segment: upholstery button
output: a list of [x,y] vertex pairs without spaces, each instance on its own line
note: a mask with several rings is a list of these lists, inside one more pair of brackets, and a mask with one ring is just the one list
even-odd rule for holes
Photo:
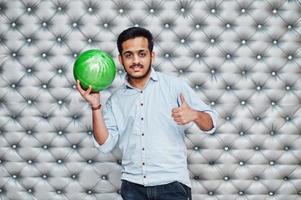
[[62,74],[63,73],[63,69],[59,68],[58,67],[57,72],[58,74]]
[[262,24],[257,24],[257,29],[261,29],[263,26]]
[[245,192],[244,191],[240,191],[237,193],[241,196],[245,194]]
[[185,12],[185,8],[182,7],[180,10],[183,14]]
[[200,24],[196,24],[195,27],[197,29],[198,29],[202,26]]
[[261,150],[260,149],[260,147],[259,146],[255,146],[254,150],[255,149],[257,151]]
[[43,175],[41,176],[43,179],[47,179],[49,177],[45,174],[41,174]]
[[292,55],[288,55],[287,58],[288,60],[292,60],[293,58],[293,56]]
[[93,8],[91,7],[89,7],[88,10],[88,12],[91,12],[89,13],[93,12]]
[[43,145],[42,148],[44,149],[48,149],[48,145]]
[[286,176],[284,177],[283,178],[284,181],[288,181],[290,179]]
[[258,54],[256,57],[257,60],[261,60],[262,59],[262,55]]
[[171,26],[167,23],[165,23],[164,26],[165,28],[169,28]]
[[214,8],[212,8],[211,11],[212,14],[215,14],[216,13],[216,9]]
[[273,71],[272,70],[271,75],[275,77],[276,75],[277,77],[277,72]]
[[103,26],[104,28],[108,28],[109,26],[109,24],[108,23],[104,23]]
[[199,180],[201,178],[199,176],[195,176],[193,177],[195,180]]
[[240,161],[239,164],[240,166],[244,166],[245,164],[245,162],[244,161]]
[[241,13],[245,13],[246,11],[246,9],[245,8],[241,8]]
[[58,130],[60,131],[57,131],[58,136],[59,135],[63,135],[63,131],[62,130]]
[[267,194],[269,194],[269,196],[274,196],[275,193],[271,191]]
[[33,189],[29,188],[27,190],[28,193],[33,193]]
[[92,190],[87,190],[87,194],[89,194],[89,195],[93,193]]
[[278,43],[278,39],[277,41],[276,39],[272,41],[273,44],[277,44]]
[[48,23],[47,25],[47,22],[43,21],[45,22],[42,22],[42,27],[47,27]]
[[193,149],[196,151],[200,150],[199,149],[198,145],[197,147],[196,145]]
[[16,26],[16,22],[12,22],[11,25],[11,27],[15,28]]
[[244,131],[240,131],[239,134],[240,136],[244,136],[245,134],[245,132]]
[[16,84],[14,83],[10,85],[11,87],[11,88],[15,89],[16,88]]
[[275,161],[271,161],[268,163],[272,166],[275,165]]
[[26,42],[29,43],[33,42],[32,41],[32,39],[30,38],[26,38]]
[[17,179],[19,177],[15,174],[13,174],[12,177],[13,179]]
[[71,177],[73,179],[77,179],[77,174],[72,174]]
[[72,54],[73,58],[77,58],[78,56],[78,54],[76,53],[74,53]]
[[279,11],[277,9],[273,9],[272,12],[274,14],[275,14]]
[[32,164],[34,162],[31,160],[27,160],[28,165],[29,164]]
[[64,162],[60,159],[59,158],[56,162],[59,164],[62,164]]
[[156,11],[152,8],[150,9],[149,10],[150,13],[154,13]]
[[77,145],[75,144],[73,144],[72,147],[73,149],[77,149]]
[[88,160],[87,161],[88,164],[92,164],[93,162],[94,161],[90,159]]
[[58,194],[62,194],[62,191],[60,190],[56,190],[57,195]]
[[242,39],[240,43],[243,45],[247,44],[246,43],[246,40],[244,39]]
[[101,178],[103,180],[107,180],[107,176],[106,175],[102,175]]
[[27,7],[26,11],[29,13],[33,10],[32,9],[31,7]]
[[263,90],[262,89],[262,86],[258,85],[257,87],[256,85],[256,90],[259,91]]
[[121,8],[117,11],[121,14],[124,13],[124,9]]
[[58,11],[62,11],[62,7],[60,6],[58,6],[57,9]]
[[224,149],[224,151],[229,151],[230,148],[227,146],[225,146]]
[[94,133],[90,130],[88,130],[87,134],[90,135],[92,135]]
[[288,29],[292,29],[292,25],[288,25],[287,28]]
[[214,192],[213,191],[209,191],[208,194],[209,196],[213,196],[214,194]]
[[215,43],[215,39],[213,38],[211,38],[210,41],[210,43],[213,43],[211,44]]
[[215,165],[215,161],[209,161],[209,165]]
[[261,179],[257,176],[256,175],[253,179],[256,181],[259,181]]
[[12,144],[11,147],[11,148],[16,149],[17,147],[17,145],[16,144]]
[[288,91],[292,90],[291,89],[291,87],[292,86],[289,85],[285,86],[285,89]]
[[226,23],[225,26],[227,28],[231,28],[231,24],[230,23]]
[[47,84],[42,84],[42,88],[45,89],[47,89],[48,85],[47,87]]
[[274,136],[275,135],[275,131],[273,130],[271,130],[270,133],[271,136]]
[[225,180],[223,181],[228,181],[230,178],[227,176],[226,175],[223,179]]
[[291,149],[290,146],[285,146],[284,149],[286,151],[290,150]]
[[79,25],[78,24],[77,22],[73,22],[72,25],[73,28],[75,28]]

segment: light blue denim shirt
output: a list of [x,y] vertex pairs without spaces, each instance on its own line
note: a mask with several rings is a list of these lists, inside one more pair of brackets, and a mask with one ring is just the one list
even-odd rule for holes
[[100,146],[95,140],[95,143],[102,152],[111,152],[117,143],[122,153],[122,175],[121,179],[127,180],[135,183],[147,186],[166,184],[174,181],[178,181],[188,186],[191,186],[187,164],[187,151],[184,140],[184,127],[176,124],[172,117],[171,113],[172,109],[179,106],[180,102],[180,93],[182,93],[186,101],[190,107],[196,110],[207,112],[212,117],[214,124],[214,128],[207,133],[212,133],[216,129],[216,123],[217,113],[204,103],[200,99],[188,84],[179,78],[169,75],[163,74],[152,69],[149,80],[143,90],[137,89],[133,87],[127,82],[125,76],[125,83],[111,95],[103,109],[103,114],[106,125],[109,131],[109,135],[105,143]]

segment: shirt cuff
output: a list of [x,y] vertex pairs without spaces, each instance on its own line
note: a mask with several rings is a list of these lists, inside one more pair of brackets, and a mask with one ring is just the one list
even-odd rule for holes
[[211,118],[213,123],[213,128],[207,131],[204,131],[205,133],[212,134],[215,132],[217,123],[217,113],[216,113],[213,111],[202,111],[205,112],[210,115]]

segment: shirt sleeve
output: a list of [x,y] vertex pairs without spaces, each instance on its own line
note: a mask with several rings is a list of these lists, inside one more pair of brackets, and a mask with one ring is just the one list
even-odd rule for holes
[[116,145],[118,141],[119,136],[118,131],[117,124],[113,113],[112,106],[111,98],[109,98],[106,103],[102,111],[104,120],[105,123],[109,133],[107,140],[101,146],[96,140],[94,136],[94,144],[101,152],[108,153],[112,151]]
[[183,80],[184,81],[179,81],[180,85],[180,91],[178,91],[178,100],[179,106],[181,101],[180,98],[180,93],[182,93],[185,99],[189,106],[195,110],[205,112],[209,114],[212,119],[213,123],[213,127],[212,129],[208,131],[203,131],[206,133],[210,134],[214,133],[216,129],[218,113],[212,108],[208,105],[203,102],[197,95],[193,89]]

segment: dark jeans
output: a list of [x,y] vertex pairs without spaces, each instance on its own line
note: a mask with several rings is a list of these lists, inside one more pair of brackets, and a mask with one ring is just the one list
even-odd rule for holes
[[123,199],[124,200],[191,200],[191,188],[181,183],[176,181],[168,184],[155,186],[145,186],[137,184],[124,180],[122,180],[121,191],[121,195]]

